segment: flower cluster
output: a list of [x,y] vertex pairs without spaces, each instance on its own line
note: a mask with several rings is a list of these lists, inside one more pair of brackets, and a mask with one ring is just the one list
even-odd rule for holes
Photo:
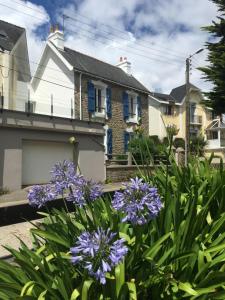
[[79,179],[76,173],[76,169],[74,163],[70,161],[65,160],[62,162],[56,163],[53,168],[51,172],[52,176],[52,178],[51,182],[55,185],[55,189],[57,193],[61,194],[64,190],[66,190]]
[[77,264],[86,269],[90,275],[98,280],[103,284],[107,283],[105,277],[106,273],[111,271],[114,266],[118,265],[122,261],[128,250],[124,243],[124,239],[119,239],[115,240],[116,233],[111,232],[109,229],[107,231],[99,227],[96,231],[90,233],[86,231],[79,236],[77,241],[75,247],[71,248],[72,258],[72,263]]
[[122,220],[122,222],[130,221],[133,224],[137,225],[142,225],[148,223],[149,221],[157,216],[162,207],[162,204],[156,188],[148,186],[150,185],[143,182],[142,179],[137,178],[131,179],[131,183],[129,185],[125,185],[126,189],[122,192],[116,192],[112,201],[113,208],[124,213],[125,217]]
[[102,193],[103,193],[101,185],[98,184],[92,181],[87,181],[83,176],[79,176],[79,180],[75,184],[70,186],[69,193],[67,200],[73,202],[81,207],[82,207],[88,202],[94,201],[95,200],[100,197],[101,197]]
[[31,206],[36,206],[39,208],[43,206],[49,201],[54,200],[56,196],[52,188],[52,186],[48,185],[35,185],[29,190],[28,195],[27,197]]

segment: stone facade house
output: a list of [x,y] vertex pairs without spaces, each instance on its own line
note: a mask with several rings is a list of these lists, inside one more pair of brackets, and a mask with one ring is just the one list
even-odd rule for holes
[[142,123],[146,134],[148,134],[149,128],[148,105],[148,96],[149,92],[131,73],[131,65],[126,58],[121,58],[119,64],[115,66],[68,48],[64,46],[64,40],[63,33],[56,28],[50,34],[43,53],[38,67],[31,83],[32,88],[31,97],[31,108],[33,112],[66,118],[76,119],[93,122],[92,121],[101,123],[105,130],[105,136],[104,140],[105,152],[109,157],[113,154],[121,154],[126,152],[128,148],[128,143],[136,125]]

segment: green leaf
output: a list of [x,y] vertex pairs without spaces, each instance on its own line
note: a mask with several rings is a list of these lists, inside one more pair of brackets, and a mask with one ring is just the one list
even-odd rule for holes
[[192,288],[191,284],[187,282],[185,283],[180,282],[178,286],[179,289],[184,291],[190,295],[191,295],[195,296],[199,294]]
[[82,290],[81,300],[88,300],[88,294],[92,284],[94,283],[94,281],[90,279],[91,280],[88,280],[84,281],[83,285]]
[[76,300],[79,296],[80,294],[78,290],[76,289],[74,289],[73,294],[72,292],[70,300]]

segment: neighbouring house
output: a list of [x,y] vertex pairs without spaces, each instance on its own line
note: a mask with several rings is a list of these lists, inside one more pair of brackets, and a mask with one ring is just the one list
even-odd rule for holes
[[132,75],[130,62],[125,58],[121,58],[119,63],[115,66],[68,48],[64,44],[64,34],[57,28],[52,28],[38,67],[31,82],[32,89],[29,107],[33,112],[43,114],[87,121],[93,121],[102,124],[105,130],[105,137],[104,141],[105,153],[108,157],[126,152],[128,148],[128,142],[136,125],[142,122],[146,134],[148,134],[149,128],[148,105],[148,89],[144,86]]
[[28,87],[31,78],[27,44],[26,33],[25,29],[1,20],[0,21],[0,93],[2,97],[1,99],[0,108],[4,107],[6,109],[23,111],[27,108],[25,106],[28,93]]
[[220,158],[222,158],[224,162],[225,160],[225,121],[224,116],[220,117],[217,117],[210,123],[206,129],[207,141],[206,149],[205,151],[207,155],[208,156],[210,156],[212,152],[217,158],[214,159],[214,162],[219,162]]
[[[173,89],[170,94],[155,93],[151,93],[149,97],[149,135],[157,135],[161,138],[164,138],[166,135],[166,127],[172,125],[176,126],[179,131],[176,137],[185,138],[186,132],[185,120],[186,112],[186,85],[182,85]],[[192,84],[190,84],[190,137],[195,136],[202,135],[207,139],[206,133],[206,129],[212,121],[214,117],[213,112],[211,109],[202,104],[203,101],[206,101],[203,96],[201,90]]]

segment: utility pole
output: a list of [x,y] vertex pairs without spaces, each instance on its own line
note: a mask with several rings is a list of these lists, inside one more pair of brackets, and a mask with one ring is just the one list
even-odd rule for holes
[[186,60],[186,81],[185,79],[186,87],[186,96],[185,101],[186,99],[185,113],[186,117],[185,115],[185,166],[187,166],[188,162],[188,157],[190,150],[190,66],[192,57],[197,54],[201,53],[201,52],[205,49],[201,48],[193,54],[189,56]]
[[190,84],[190,58],[189,56],[186,60],[186,81],[185,79],[186,87],[186,100],[185,98],[186,104],[185,123],[185,161],[185,165],[186,167],[188,163],[188,159],[190,144],[190,100],[189,96]]

